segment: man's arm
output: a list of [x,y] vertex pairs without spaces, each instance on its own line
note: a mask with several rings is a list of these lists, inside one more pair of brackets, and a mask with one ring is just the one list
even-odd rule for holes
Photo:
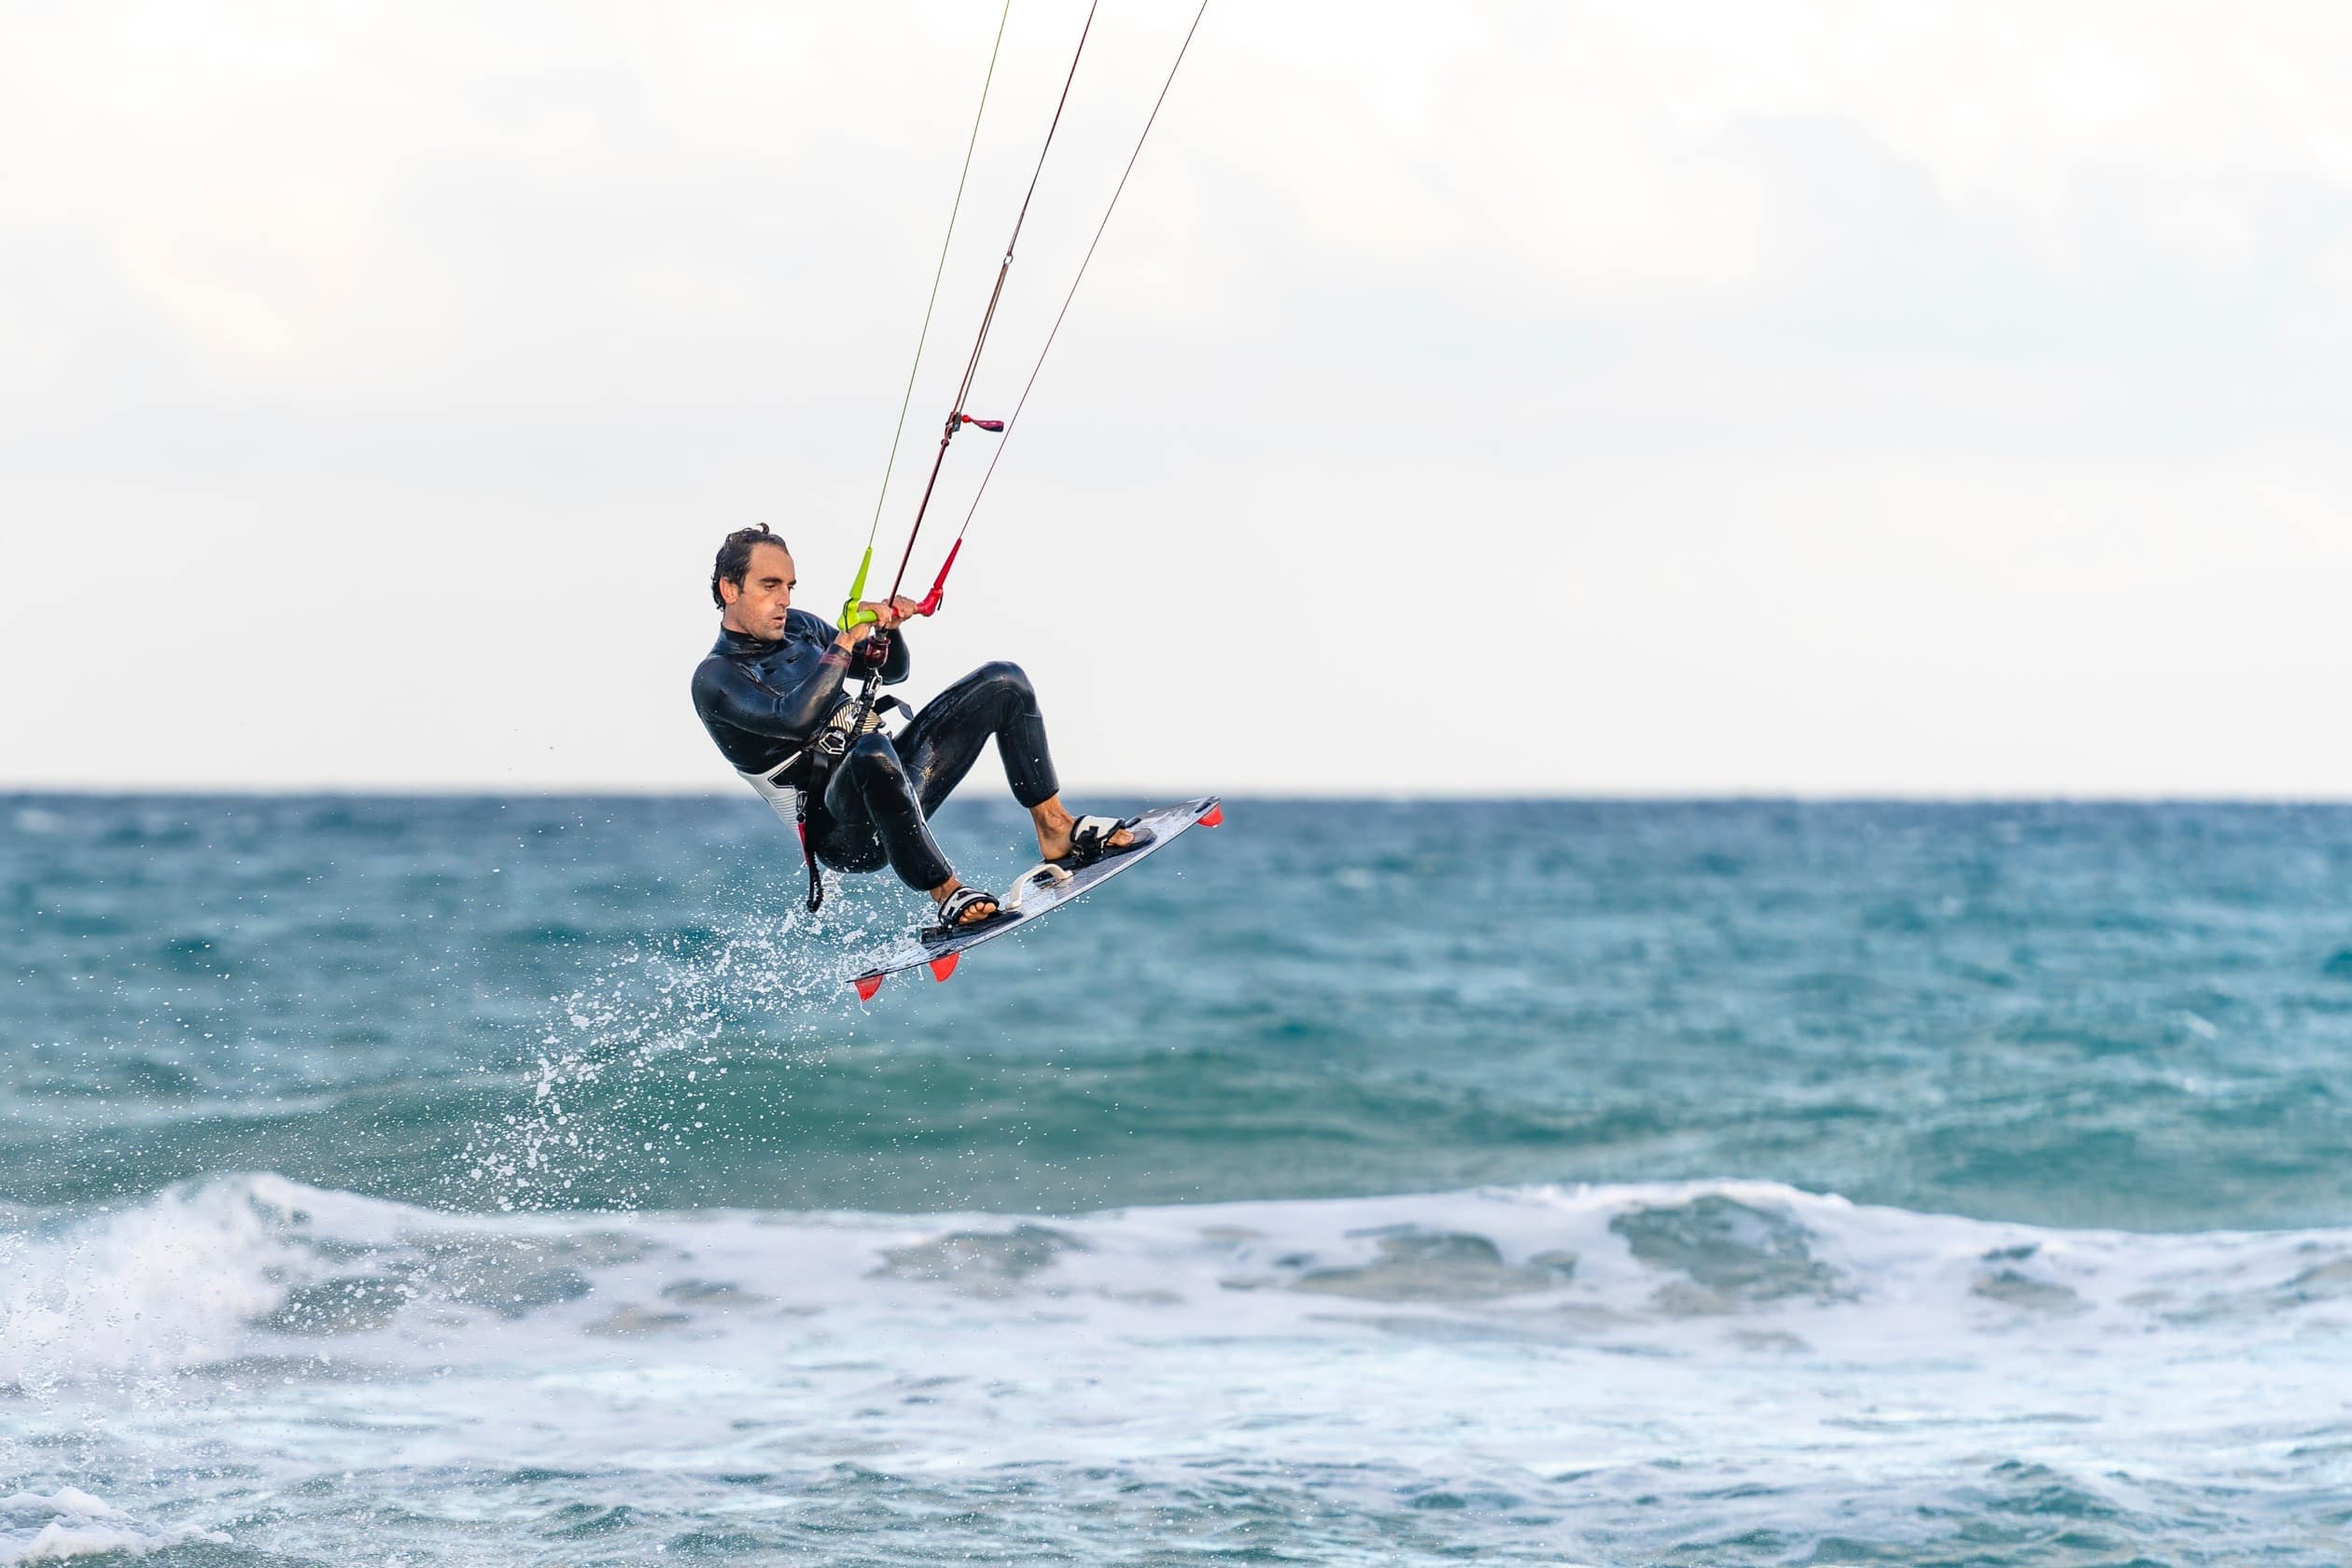
[[781,691],[764,685],[734,660],[709,660],[696,676],[695,693],[697,709],[706,720],[723,722],[754,734],[798,741],[805,740],[839,700],[849,661],[848,651],[838,645],[829,646],[808,676]]

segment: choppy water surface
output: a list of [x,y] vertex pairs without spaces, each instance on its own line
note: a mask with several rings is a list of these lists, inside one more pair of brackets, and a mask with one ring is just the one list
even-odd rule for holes
[[[905,892],[863,879],[810,925],[789,840],[752,801],[22,799],[0,814],[0,1563],[132,1548],[159,1562],[1199,1561],[2340,1563],[2352,1552],[2352,1186],[2340,1071],[2352,1026],[2352,811],[2277,807],[1245,804],[1072,912],[974,954],[949,986],[901,980],[861,1011],[838,976],[918,907]],[[943,836],[983,881],[1019,869],[1015,814],[951,807]]]

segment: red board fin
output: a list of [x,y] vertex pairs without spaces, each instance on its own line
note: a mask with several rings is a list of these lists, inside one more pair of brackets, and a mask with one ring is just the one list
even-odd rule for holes
[[961,956],[959,952],[951,952],[931,960],[928,966],[935,981],[945,983],[955,971]]
[[1215,827],[1223,824],[1225,819],[1222,805],[1220,803],[1198,819],[1198,825],[1209,827]]
[[870,1001],[878,991],[886,976],[879,974],[858,977],[853,983],[861,1001]]

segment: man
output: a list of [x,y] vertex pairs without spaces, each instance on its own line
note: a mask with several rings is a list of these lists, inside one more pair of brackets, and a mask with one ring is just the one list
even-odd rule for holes
[[[971,929],[1001,913],[992,894],[963,887],[929,832],[928,819],[974,763],[985,742],[994,736],[1014,795],[1032,815],[1042,859],[1073,868],[1139,845],[1131,824],[1099,816],[1077,819],[1062,805],[1034,692],[1016,665],[987,664],[931,699],[894,740],[880,730],[877,710],[854,738],[846,732],[859,718],[852,666],[870,636],[889,637],[880,682],[901,683],[912,663],[899,624],[918,607],[904,596],[860,605],[878,619],[842,630],[791,604],[797,575],[786,543],[763,525],[729,534],[718,553],[711,580],[712,597],[722,613],[719,640],[695,671],[692,690],[697,714],[729,763],[784,816],[804,808],[805,849],[813,860],[847,872],[871,872],[887,863],[911,887],[926,891],[939,906],[942,926]],[[846,749],[833,760],[819,740],[830,727]]]

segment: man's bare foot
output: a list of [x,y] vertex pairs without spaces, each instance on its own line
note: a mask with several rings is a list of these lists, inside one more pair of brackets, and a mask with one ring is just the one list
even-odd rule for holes
[[[955,923],[959,929],[985,921],[1000,912],[1000,907],[993,896],[984,892],[976,895],[959,915]],[[930,895],[944,913],[947,902],[964,887],[959,879],[951,876],[947,881],[930,890]]]
[[[1055,795],[1031,810],[1042,860],[1057,861],[1070,854],[1076,819]],[[1108,841],[1111,847],[1123,847],[1135,843],[1133,833],[1121,828]]]

